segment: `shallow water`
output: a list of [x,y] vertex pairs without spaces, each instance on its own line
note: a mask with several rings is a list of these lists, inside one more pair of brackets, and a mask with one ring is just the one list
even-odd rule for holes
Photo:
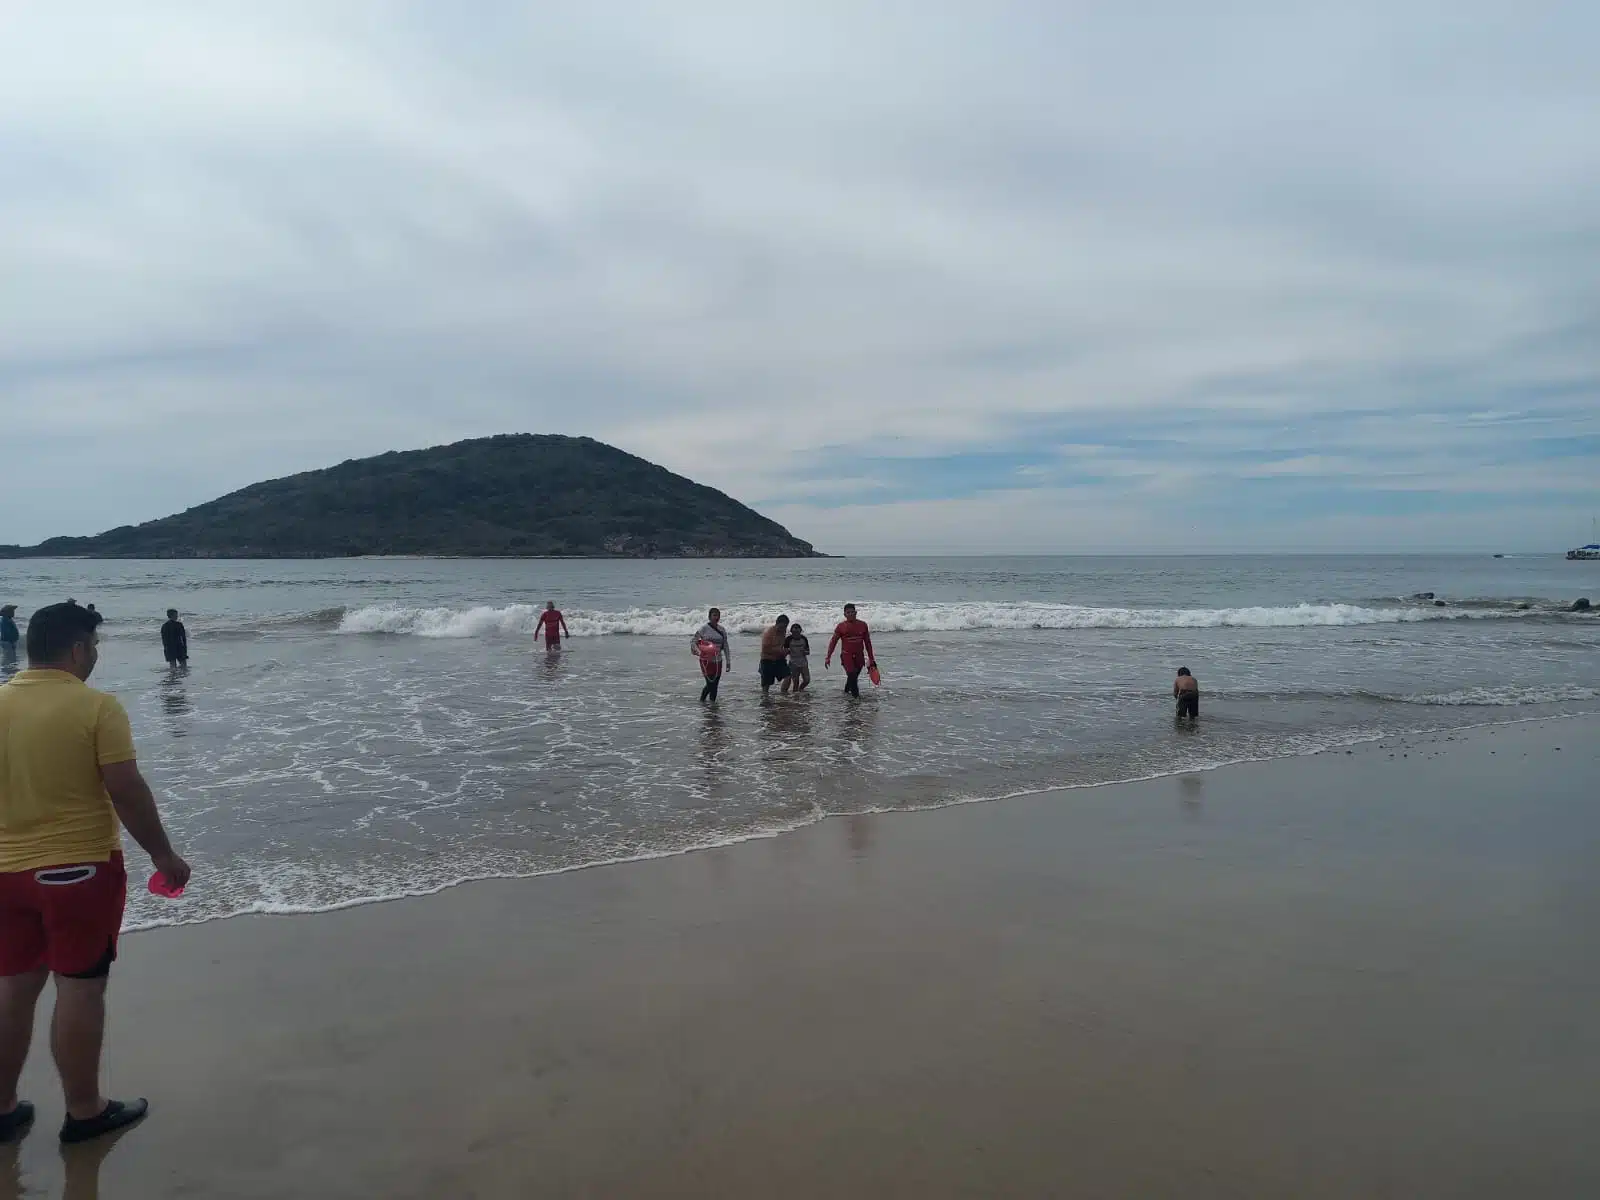
[[[1600,619],[1563,612],[1577,595],[1600,595],[1600,567],[1549,557],[1262,558],[1217,557],[663,562],[362,560],[306,562],[25,562],[0,564],[0,599],[30,609],[72,595],[108,614],[99,683],[123,696],[176,839],[198,868],[190,894],[175,904],[137,893],[130,903],[130,926],[256,911],[305,911],[443,887],[467,878],[548,871],[780,832],[829,814],[944,804],[1052,787],[1094,784],[1329,748],[1397,732],[1599,710]],[[805,623],[813,639],[815,691],[762,705],[755,677],[756,633],[780,608]],[[885,669],[885,686],[849,703],[820,657],[845,599],[862,605]],[[703,708],[688,638],[714,602],[740,636],[719,706]],[[176,676],[162,664],[157,628],[169,604],[183,609],[191,637],[192,669]],[[1175,727],[1168,690],[1180,662],[1194,669],[1205,694],[1198,728]],[[545,597],[561,603],[575,638],[556,656],[533,646],[532,625]]]

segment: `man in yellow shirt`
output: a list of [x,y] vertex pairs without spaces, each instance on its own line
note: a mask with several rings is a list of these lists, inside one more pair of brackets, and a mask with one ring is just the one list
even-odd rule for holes
[[50,1043],[67,1103],[61,1141],[80,1142],[129,1125],[145,1116],[147,1101],[110,1101],[98,1091],[107,979],[115,957],[127,890],[118,819],[171,883],[181,888],[189,879],[190,867],[172,849],[149,788],[139,771],[127,714],[116,699],[85,684],[97,662],[99,614],[68,601],[34,612],[27,630],[28,667],[0,689],[0,1142],[24,1135],[34,1116],[33,1104],[18,1099],[15,1090],[31,1044],[36,1003],[49,976],[56,978],[56,1003]]

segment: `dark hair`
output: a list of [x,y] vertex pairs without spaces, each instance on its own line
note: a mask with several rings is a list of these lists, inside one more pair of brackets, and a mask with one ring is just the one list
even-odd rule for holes
[[797,622],[791,624],[791,629],[795,632],[803,632],[802,626]]
[[776,619],[775,624],[787,625],[789,621],[788,615],[780,613]]
[[31,663],[42,665],[58,662],[67,657],[75,645],[90,640],[103,619],[100,614],[83,608],[72,602],[46,606],[33,613],[29,620],[27,632],[27,653]]
[[165,612],[169,619],[176,619],[179,611],[174,608],[170,608]]
[[1192,675],[1188,667],[1184,666],[1178,668],[1177,675],[1181,677]]

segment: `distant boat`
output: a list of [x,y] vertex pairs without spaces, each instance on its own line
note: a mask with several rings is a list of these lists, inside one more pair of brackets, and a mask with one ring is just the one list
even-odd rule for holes
[[[1589,544],[1567,551],[1566,560],[1600,561],[1600,541],[1593,541]],[[1596,528],[1592,527],[1592,537]],[[1600,526],[1600,522],[1596,522],[1595,526]]]

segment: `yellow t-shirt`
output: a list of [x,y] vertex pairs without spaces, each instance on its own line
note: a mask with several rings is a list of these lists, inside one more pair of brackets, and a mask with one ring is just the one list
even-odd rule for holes
[[116,698],[92,688],[68,673],[57,670],[26,670],[0,688],[0,874],[66,864],[107,861],[120,847],[119,826],[98,767],[136,759],[128,715]]

